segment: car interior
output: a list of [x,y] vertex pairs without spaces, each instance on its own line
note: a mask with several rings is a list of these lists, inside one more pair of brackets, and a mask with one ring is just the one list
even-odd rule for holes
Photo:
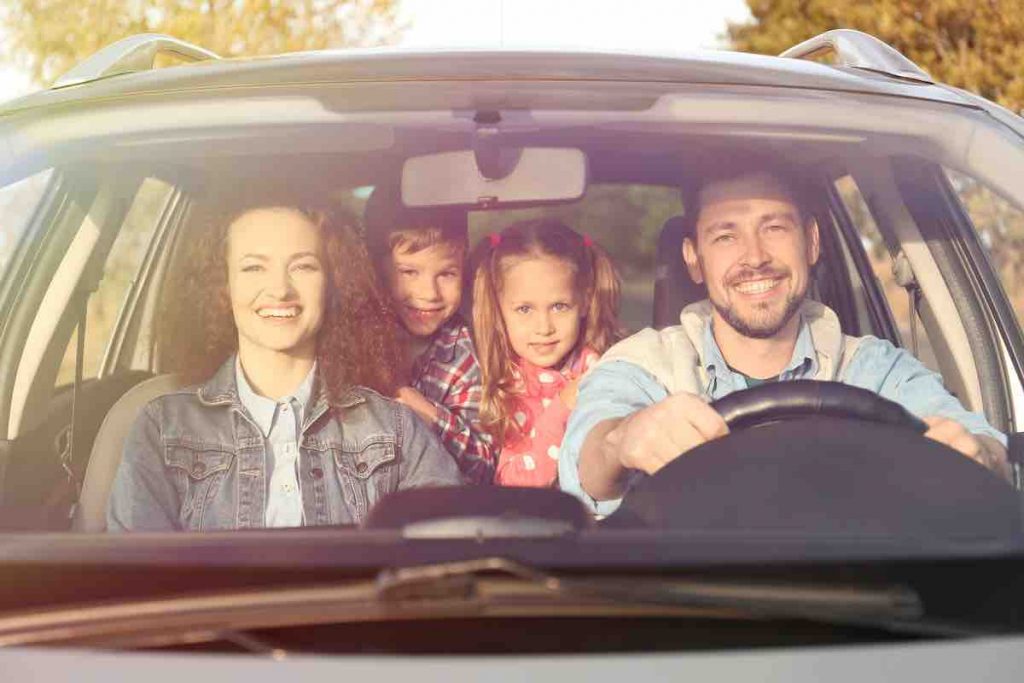
[[591,236],[615,257],[623,279],[622,324],[627,331],[676,324],[682,307],[704,297],[703,288],[690,281],[680,257],[686,198],[705,166],[724,155],[759,153],[782,156],[814,182],[818,204],[812,210],[822,235],[822,258],[814,273],[813,296],[835,310],[847,334],[872,334],[914,351],[941,375],[950,391],[1004,432],[1013,432],[1022,390],[1011,335],[1021,334],[1014,317],[978,262],[974,228],[946,171],[966,174],[1005,197],[1024,198],[1024,160],[1014,151],[993,170],[984,152],[1000,145],[997,132],[924,105],[915,117],[887,118],[886,104],[866,99],[863,109],[823,99],[813,119],[795,111],[797,96],[778,92],[751,112],[742,92],[666,92],[610,88],[604,100],[585,104],[578,94],[524,85],[521,107],[483,107],[462,89],[443,87],[417,103],[417,111],[389,111],[384,105],[396,92],[369,89],[353,103],[332,93],[271,98],[248,110],[234,100],[200,102],[184,117],[172,101],[154,101],[126,127],[116,102],[96,109],[86,130],[62,113],[19,133],[26,142],[18,163],[7,167],[0,184],[22,193],[25,181],[39,178],[25,203],[25,230],[0,278],[0,302],[11,302],[0,344],[0,396],[0,421],[8,437],[0,509],[0,527],[11,530],[103,532],[107,497],[128,428],[144,404],[177,384],[163,371],[151,332],[162,287],[182,239],[225,199],[242,191],[261,193],[279,203],[329,202],[360,220],[374,188],[400,186],[407,206],[447,205],[466,210],[472,242],[522,217],[555,216]]

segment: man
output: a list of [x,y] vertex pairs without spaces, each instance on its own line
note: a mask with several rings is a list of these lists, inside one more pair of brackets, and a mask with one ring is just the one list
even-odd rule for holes
[[611,348],[584,382],[560,452],[560,487],[582,499],[599,515],[611,514],[635,477],[654,473],[692,448],[729,433],[724,420],[708,403],[729,393],[766,382],[799,379],[834,380],[869,389],[904,406],[929,424],[925,436],[971,457],[1006,479],[1010,476],[1004,435],[990,427],[981,415],[967,411],[943,386],[940,378],[907,352],[875,337],[844,336],[834,312],[807,297],[812,267],[819,258],[819,227],[802,205],[797,185],[775,169],[735,172],[707,181],[699,191],[681,254],[693,281],[707,285],[708,300],[687,306],[678,325],[659,332],[647,329]]

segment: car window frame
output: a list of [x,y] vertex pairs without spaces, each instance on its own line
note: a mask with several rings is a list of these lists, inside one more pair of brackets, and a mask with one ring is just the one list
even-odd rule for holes
[[840,231],[844,247],[860,283],[849,282],[850,294],[856,298],[855,290],[859,288],[863,291],[861,304],[867,316],[866,320],[858,319],[858,334],[870,334],[889,341],[898,346],[902,346],[903,341],[890,306],[879,281],[872,269],[853,218],[836,184],[843,178],[852,175],[845,166],[829,175],[828,192],[829,205]]
[[[103,267],[142,180],[141,176],[125,178],[121,167],[84,164],[65,168],[64,186],[67,196],[48,231],[37,260],[30,272],[17,305],[11,312],[10,334],[0,341],[0,360],[16,370],[0,379],[0,417],[5,429],[2,438],[13,439],[30,427],[30,416],[44,413],[41,409],[53,396],[58,368],[80,318],[82,287],[87,288],[89,294],[102,277]],[[26,343],[33,328],[40,304],[44,300],[67,250],[87,220],[92,220],[99,233],[96,243],[92,245],[84,267],[45,345],[38,366],[28,375],[21,377]]]
[[[1003,343],[998,356],[1003,371],[1002,375],[1010,385],[1004,388],[1009,423],[1015,432],[1021,430],[1024,417],[1024,407],[1018,397],[1024,394],[1024,329],[1014,310],[998,272],[992,262],[970,215],[942,167],[936,164],[929,170],[942,201],[948,206],[951,220],[946,229],[955,235],[958,254],[992,326],[999,332],[996,337]],[[992,190],[1019,210],[1023,210],[1019,203],[996,191]]]
[[[10,180],[8,185],[23,181],[49,169],[50,173],[47,185],[36,204],[22,232],[18,237],[6,272],[0,274],[0,310],[10,313],[13,309],[13,304],[32,267],[42,248],[46,232],[45,226],[52,225],[50,217],[58,211],[63,180],[59,169],[51,167],[42,171],[35,169],[18,179]],[[0,318],[0,344],[2,344],[3,332],[11,316],[3,314]]]
[[47,209],[35,216],[31,239],[26,240],[26,251],[18,256],[24,257],[10,275],[17,274],[4,302],[7,306],[0,335],[0,367],[13,368],[11,372],[0,373],[0,439],[9,440],[17,437],[17,425],[10,424],[16,377],[23,349],[38,307],[53,276],[85,215],[82,205],[89,202],[96,189],[91,186],[72,187],[65,167],[55,171],[58,181]]
[[[156,219],[154,229],[118,312],[99,365],[97,377],[103,378],[119,370],[138,369],[152,369],[152,342],[140,348],[139,339],[147,328],[145,320],[151,320],[162,280],[178,230],[189,207],[189,200],[182,188],[170,182],[170,191]],[[123,229],[123,221],[118,230]]]

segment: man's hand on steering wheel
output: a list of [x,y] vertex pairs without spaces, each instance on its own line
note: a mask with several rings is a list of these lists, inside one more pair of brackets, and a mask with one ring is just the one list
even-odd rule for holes
[[635,413],[621,421],[606,437],[607,443],[617,454],[622,467],[643,471],[648,474],[653,474],[682,454],[701,444],[728,434],[729,429],[721,415],[696,395],[685,393],[679,393]]
[[924,433],[925,437],[950,447],[993,471],[1008,480],[1012,480],[1010,467],[1005,450],[996,440],[974,435],[958,422],[947,418],[935,416],[928,416],[923,418],[929,429]]
[[947,418],[936,416],[923,417],[929,429],[924,433],[924,436],[956,450],[970,458],[977,460],[981,450],[981,445],[975,436],[964,428],[960,423]]
[[971,434],[958,422],[940,418],[919,419],[900,405],[863,388],[832,382],[795,380],[764,385],[731,394],[709,405],[694,394],[679,393],[626,417],[598,424],[587,437],[581,453],[580,478],[583,489],[596,500],[609,500],[621,496],[625,490],[627,472],[637,470],[652,475],[694,448],[730,433],[730,429],[745,429],[759,425],[819,415],[861,420],[909,429],[954,450],[989,469],[1005,480],[1013,481],[1005,448],[993,438]]

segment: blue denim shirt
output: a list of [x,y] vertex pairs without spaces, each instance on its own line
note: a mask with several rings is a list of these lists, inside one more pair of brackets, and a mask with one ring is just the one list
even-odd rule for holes
[[[581,383],[576,408],[570,417],[560,453],[559,480],[561,489],[577,496],[597,515],[609,515],[618,508],[621,499],[598,501],[590,497],[581,487],[578,466],[583,441],[592,428],[604,420],[624,417],[667,398],[669,393],[652,375],[638,365],[623,360],[597,366]],[[941,376],[930,370],[908,352],[884,340],[869,336],[863,337],[842,378],[843,383],[867,389],[898,403],[917,416],[940,416],[955,420],[973,433],[991,436],[1006,445],[1006,436],[990,426],[981,414],[968,411],[943,386]],[[705,399],[715,400],[746,387],[746,379],[727,365],[714,337],[711,326],[707,325],[703,334],[703,355],[708,380],[702,392]],[[779,378],[780,381],[813,378],[818,371],[817,356],[808,323],[802,322],[792,356]],[[638,471],[631,475],[626,489],[644,475]]]
[[[203,386],[182,389],[155,399],[142,410],[126,440],[124,454],[113,485],[107,516],[109,530],[208,530],[264,527],[267,502],[267,453],[262,433],[239,399],[232,358]],[[415,417],[409,409],[366,388],[353,387],[336,402],[330,402],[318,381],[313,402],[303,419],[298,464],[304,525],[361,524],[374,504],[387,494],[400,489],[461,484],[457,466],[428,426]]]

